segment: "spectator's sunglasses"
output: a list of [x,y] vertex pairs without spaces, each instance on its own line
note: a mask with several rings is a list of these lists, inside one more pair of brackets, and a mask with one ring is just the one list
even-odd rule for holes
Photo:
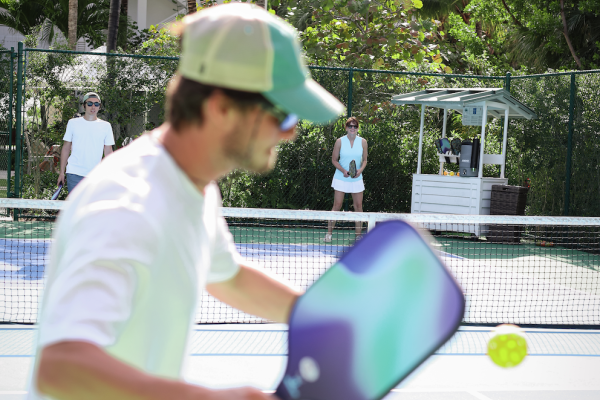
[[358,129],[358,125],[350,124],[349,125],[348,123],[347,128],[354,129]]
[[284,132],[289,130],[296,126],[299,120],[298,116],[294,114],[290,114],[284,111],[276,106],[266,99],[264,101],[260,101],[259,104],[263,110],[269,113],[275,117],[278,121],[280,130]]
[[99,102],[94,102],[88,101],[87,104],[87,106],[91,107],[92,106],[100,107],[101,103]]

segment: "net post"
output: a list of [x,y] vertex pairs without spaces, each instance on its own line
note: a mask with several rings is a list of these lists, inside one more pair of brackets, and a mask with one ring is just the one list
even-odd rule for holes
[[570,212],[570,182],[571,174],[572,152],[573,123],[574,117],[575,89],[576,82],[574,73],[571,74],[570,91],[569,118],[568,127],[568,137],[567,150],[566,169],[565,192],[564,206],[564,210],[563,215],[568,216]]
[[376,223],[376,219],[374,214],[370,213],[369,212],[367,223],[368,223],[367,228],[368,233],[370,231],[375,227]]

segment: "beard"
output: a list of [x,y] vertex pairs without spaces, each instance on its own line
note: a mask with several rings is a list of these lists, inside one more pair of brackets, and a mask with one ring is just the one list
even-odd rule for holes
[[276,148],[271,148],[267,156],[267,149],[260,148],[260,143],[256,139],[258,127],[260,121],[258,121],[252,132],[248,132],[241,123],[225,138],[224,147],[224,155],[234,162],[237,167],[251,172],[263,174],[270,171],[274,168],[277,157],[277,152]]

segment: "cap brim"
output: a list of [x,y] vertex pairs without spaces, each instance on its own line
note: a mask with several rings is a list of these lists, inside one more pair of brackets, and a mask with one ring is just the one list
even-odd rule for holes
[[292,89],[263,92],[263,95],[274,104],[279,106],[290,113],[296,114],[299,118],[311,121],[318,124],[323,124],[334,120],[344,113],[345,107],[341,102],[316,82],[311,79],[307,79],[303,85]]

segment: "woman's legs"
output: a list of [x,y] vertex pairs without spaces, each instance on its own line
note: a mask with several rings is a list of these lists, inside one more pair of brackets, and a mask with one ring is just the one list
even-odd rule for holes
[[[363,192],[358,192],[360,193],[352,193],[354,212],[363,212],[362,204],[363,200]],[[360,221],[356,221],[355,226],[355,233],[357,236],[361,234],[362,230],[362,222]]]
[[[333,206],[332,211],[340,211],[343,204],[344,197],[345,193],[340,191],[334,190],[334,202]],[[335,224],[335,221],[328,221],[328,234],[332,234],[333,229]]]

